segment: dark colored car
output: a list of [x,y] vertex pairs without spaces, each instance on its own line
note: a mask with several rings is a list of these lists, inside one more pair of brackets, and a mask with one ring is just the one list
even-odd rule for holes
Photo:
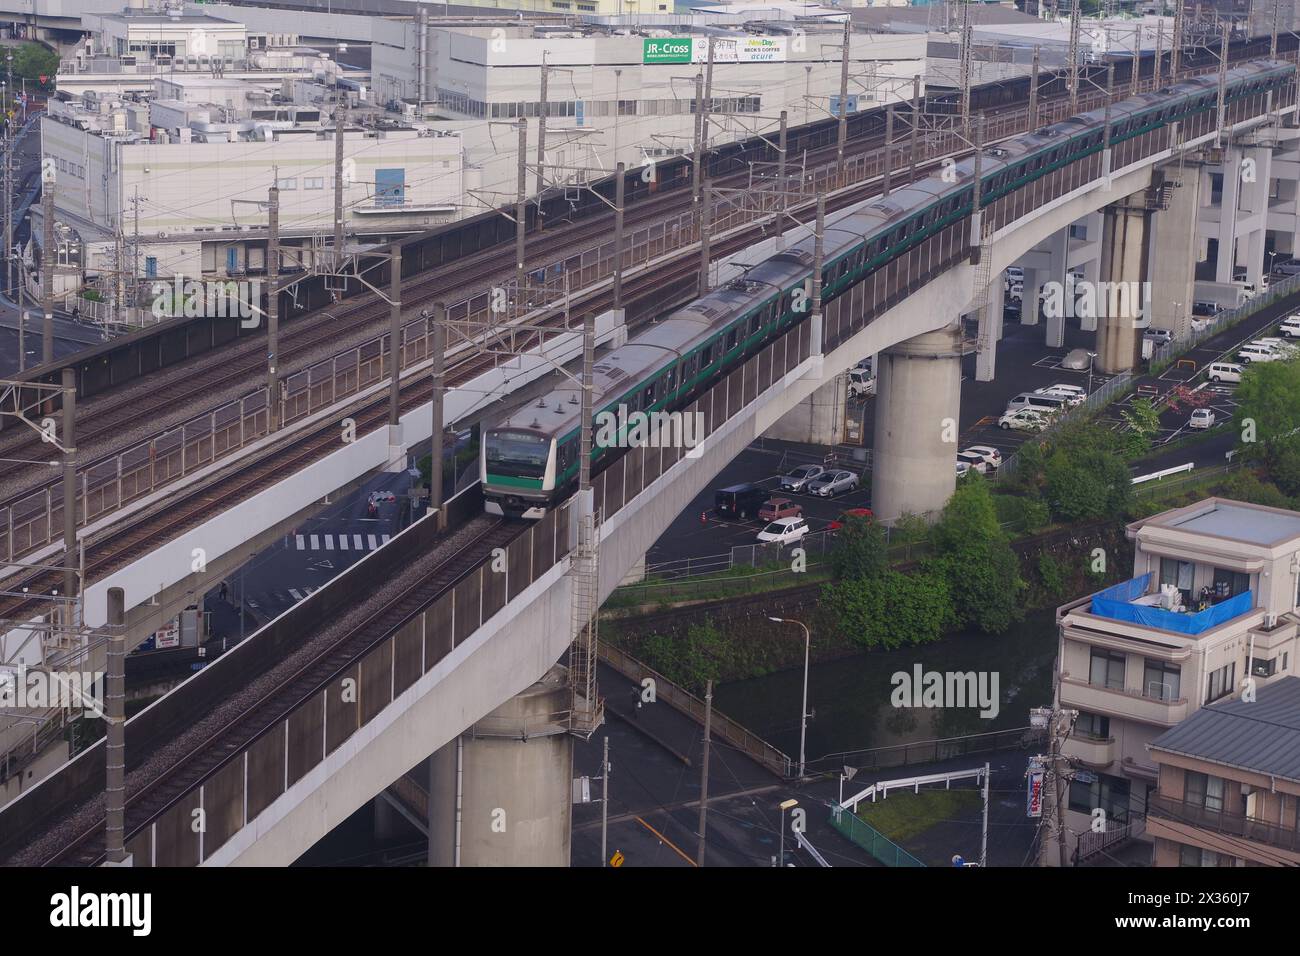
[[722,517],[744,520],[756,516],[760,508],[769,496],[769,492],[757,485],[750,483],[743,483],[715,491],[715,511]]

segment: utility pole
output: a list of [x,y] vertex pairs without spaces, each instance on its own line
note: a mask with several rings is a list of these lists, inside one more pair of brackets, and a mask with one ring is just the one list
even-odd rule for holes
[[42,192],[43,236],[44,247],[42,257],[42,302],[44,314],[42,364],[51,364],[54,360],[54,330],[53,323],[54,301],[54,271],[57,258],[55,247],[54,198],[56,174],[55,159],[42,159]]
[[844,171],[847,130],[847,103],[849,68],[851,17],[846,15],[844,23],[842,43],[840,86],[838,106],[837,155],[837,169],[841,185]]
[[346,93],[339,90],[337,106],[335,113],[335,144],[334,167],[335,186],[334,193],[334,263],[336,271],[341,272],[344,260],[343,175],[344,141],[344,132],[347,120]]
[[894,107],[892,103],[887,107],[886,116],[885,148],[883,158],[882,196],[889,197],[891,186],[892,164],[894,137],[894,122],[895,116]]
[[1134,44],[1132,58],[1131,95],[1136,96],[1140,90],[1140,82],[1141,62],[1140,58],[1141,48],[1141,27],[1136,25],[1134,35]]
[[608,785],[610,769],[609,758],[609,736],[607,730],[603,737],[601,775],[602,787],[601,852],[601,867],[608,867],[607,836],[609,799],[608,794]]
[[105,752],[106,764],[105,817],[105,840],[106,860],[111,864],[122,864],[126,859],[124,840],[124,806],[125,800],[124,771],[125,729],[124,698],[125,622],[124,591],[120,586],[108,589],[108,621],[107,673],[105,679],[104,712],[106,731]]
[[1229,25],[1226,21],[1222,28],[1218,70],[1217,115],[1216,145],[1220,147],[1224,146],[1224,130],[1226,119],[1226,85],[1228,61]]
[[970,137],[970,117],[972,73],[972,47],[973,28],[969,21],[970,2],[964,2],[962,6],[962,20],[959,50],[959,76],[962,130],[964,135]]
[[613,309],[621,309],[623,304],[622,296],[623,292],[624,226],[625,184],[626,173],[624,162],[618,162],[616,166],[615,181],[615,213],[614,248]]
[[1175,10],[1173,29],[1173,37],[1171,43],[1171,83],[1176,84],[1179,80],[1181,69],[1181,55],[1184,42],[1184,3],[1178,0]]
[[1072,4],[1070,26],[1068,55],[1069,71],[1069,85],[1068,90],[1071,115],[1076,115],[1078,110],[1080,71],[1080,54],[1079,45],[1081,0],[1071,0]]
[[546,128],[548,116],[548,84],[550,68],[546,61],[547,54],[544,50],[542,57],[540,85],[540,100],[538,120],[536,190],[539,206],[539,214],[538,223],[541,224],[540,207],[541,196],[544,188]]
[[132,269],[132,283],[133,291],[131,299],[132,305],[138,309],[140,305],[140,264],[139,259],[140,245],[139,222],[139,205],[140,201],[137,185],[134,189],[132,201],[133,209]]
[[77,502],[75,418],[76,394],[76,369],[66,366],[62,370],[62,407],[63,485],[64,564],[63,585],[64,594],[68,601],[69,619],[65,624],[73,624],[73,602],[77,596],[77,567],[76,508]]
[[1034,46],[1029,93],[1028,118],[1029,130],[1034,132],[1038,127],[1039,76],[1040,66],[1040,47]]
[[710,263],[711,259],[710,236],[712,213],[712,190],[711,181],[706,180],[703,186],[703,194],[701,206],[700,253],[700,270],[698,284],[699,288],[698,295],[702,297],[709,291]]
[[1156,42],[1152,88],[1153,91],[1159,90],[1162,85],[1163,71],[1163,20],[1159,20],[1157,25]]
[[990,765],[987,761],[984,767],[984,774],[982,826],[980,864],[982,868],[987,866],[987,852],[989,817],[990,785]]
[[518,123],[517,170],[517,187],[515,216],[516,222],[516,235],[515,239],[516,255],[516,304],[517,312],[520,316],[526,311],[525,268],[526,212],[527,188],[526,162],[527,142],[527,120],[523,117],[519,117]]
[[703,748],[701,766],[701,791],[699,808],[698,843],[696,864],[699,868],[704,866],[706,841],[708,790],[708,782],[710,751],[712,704],[713,699],[712,690],[713,681],[709,679],[706,684],[704,729],[702,742]]
[[692,174],[692,206],[698,206],[701,186],[704,147],[702,122],[703,114],[703,75],[697,72],[695,80],[694,154]]
[[777,183],[779,210],[776,216],[776,231],[778,248],[781,247],[780,235],[784,226],[784,219],[788,205],[787,165],[788,145],[788,112],[783,109],[780,113],[780,121],[778,141],[778,154]]
[[400,403],[399,399],[402,349],[401,296],[401,276],[402,254],[400,244],[395,243],[391,246],[390,261],[391,266],[389,299],[390,311],[389,336],[390,340],[389,358],[390,364],[389,406],[389,425],[394,428],[400,424]]
[[27,310],[21,309],[18,315],[18,339],[19,361],[19,373],[25,371],[26,360],[25,335],[28,314]]
[[915,183],[917,175],[917,166],[919,150],[919,134],[920,120],[919,111],[920,85],[921,79],[919,75],[914,75],[911,103],[911,113],[910,117],[911,127],[909,138],[909,151],[911,156],[910,181]]
[[[13,148],[15,140],[7,115],[4,121],[4,154],[3,187],[5,195],[4,217],[5,265],[5,289],[12,296],[13,283],[17,280],[13,238]],[[6,91],[12,87],[12,48],[6,52],[7,80]]]
[[268,194],[268,239],[266,268],[268,280],[267,307],[268,336],[267,345],[268,379],[268,431],[275,431],[279,426],[279,414],[280,410],[278,376],[278,281],[280,252],[279,247],[279,196],[277,167],[273,172],[273,181]]
[[710,118],[713,90],[714,54],[714,45],[712,35],[708,40],[702,100],[700,107],[700,141],[701,145],[700,164],[700,175],[701,183],[708,177],[708,171],[706,167],[710,136]]
[[1279,0],[1273,0],[1273,13],[1270,40],[1270,60],[1277,60],[1279,17]]
[[443,420],[446,308],[445,302],[437,301],[433,307],[430,332],[430,342],[432,365],[432,406],[431,410],[432,426],[430,493],[430,508],[438,511],[437,521],[439,529],[446,528],[446,520],[443,508],[443,494],[442,469],[444,424]]

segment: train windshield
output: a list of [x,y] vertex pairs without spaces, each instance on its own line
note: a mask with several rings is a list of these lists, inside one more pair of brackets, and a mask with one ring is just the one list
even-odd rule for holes
[[525,433],[492,431],[487,434],[486,455],[487,470],[490,475],[533,478],[539,479],[544,477],[549,455],[550,442],[548,438]]

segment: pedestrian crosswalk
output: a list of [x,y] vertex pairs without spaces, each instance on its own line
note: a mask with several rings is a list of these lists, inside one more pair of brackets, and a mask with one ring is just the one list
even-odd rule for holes
[[390,534],[354,534],[340,533],[336,534],[297,534],[293,536],[296,550],[307,550],[372,551],[388,543],[391,538]]

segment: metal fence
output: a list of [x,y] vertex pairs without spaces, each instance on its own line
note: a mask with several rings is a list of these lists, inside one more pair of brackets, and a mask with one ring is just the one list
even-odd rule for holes
[[856,845],[865,850],[880,862],[889,867],[901,867],[922,868],[927,866],[916,857],[894,843],[855,814],[835,806],[831,813],[829,822],[833,828]]
[[956,737],[937,739],[829,754],[808,762],[809,773],[815,769],[821,772],[841,772],[846,766],[855,768],[858,772],[921,764],[929,764],[971,755],[1025,748],[1042,737],[1042,732],[1029,727],[1010,729]]
[[1281,299],[1300,293],[1300,275],[1292,275],[1271,284],[1268,288],[1235,308],[1220,312],[1211,321],[1192,331],[1191,335],[1185,338],[1162,343],[1154,349],[1148,366],[1152,374],[1162,370],[1180,356],[1210,338]]
[[[1133,372],[1126,371],[1115,376],[1090,393],[1084,401],[1051,418],[1044,428],[1032,435],[1034,439],[1043,440],[1058,432],[1068,424],[1080,421],[1102,409],[1133,387]],[[1017,452],[1007,457],[991,478],[995,481],[1013,478],[1019,465]]]

